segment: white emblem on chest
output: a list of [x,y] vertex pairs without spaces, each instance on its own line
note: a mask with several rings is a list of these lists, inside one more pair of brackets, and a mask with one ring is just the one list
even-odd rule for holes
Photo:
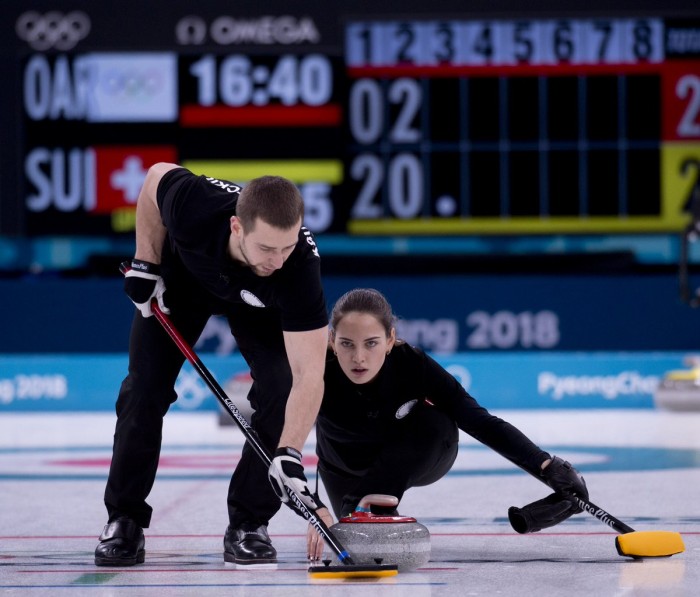
[[252,306],[261,308],[265,307],[264,303],[254,294],[247,290],[241,290],[240,295],[243,301]]
[[405,403],[398,408],[395,415],[396,419],[401,419],[408,415],[410,411],[411,411],[418,401],[416,398]]

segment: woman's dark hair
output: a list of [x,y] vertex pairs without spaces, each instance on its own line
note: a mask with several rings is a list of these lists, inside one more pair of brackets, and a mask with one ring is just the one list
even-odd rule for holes
[[249,181],[240,193],[236,207],[236,215],[239,219],[245,233],[252,231],[257,218],[271,226],[284,230],[288,230],[297,224],[304,216],[304,206],[303,199],[299,190],[291,181],[279,176],[263,176]]
[[340,321],[347,313],[353,312],[366,313],[375,317],[382,324],[388,337],[395,324],[396,319],[391,306],[383,294],[375,289],[369,288],[357,288],[347,292],[337,300],[333,308],[330,320],[331,326],[334,330]]

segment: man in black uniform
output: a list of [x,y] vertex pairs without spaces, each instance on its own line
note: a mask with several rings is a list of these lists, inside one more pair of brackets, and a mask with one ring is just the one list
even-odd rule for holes
[[173,386],[185,359],[152,315],[151,301],[156,299],[189,344],[195,343],[211,314],[225,315],[254,380],[249,396],[255,412],[251,421],[263,444],[275,455],[269,472],[247,443],[232,478],[228,495],[229,525],[224,536],[224,560],[241,564],[275,562],[277,557],[267,532],[267,523],[279,508],[285,485],[291,486],[313,511],[319,507],[308,489],[299,454],[315,420],[322,397],[325,352],[328,336],[326,304],[320,279],[319,254],[311,233],[302,227],[303,201],[297,187],[282,177],[266,176],[251,181],[244,189],[225,181],[196,175],[174,164],[158,163],[149,169],[136,206],[136,253],[125,279],[125,291],[137,307],[132,325],[129,352],[129,372],[122,384],[116,406],[117,418],[111,467],[105,493],[105,502],[109,517],[95,552],[95,564],[105,566],[131,565],[145,561],[145,541],[142,529],[149,526],[152,509],[145,501],[154,483],[160,451],[163,416],[177,397]]

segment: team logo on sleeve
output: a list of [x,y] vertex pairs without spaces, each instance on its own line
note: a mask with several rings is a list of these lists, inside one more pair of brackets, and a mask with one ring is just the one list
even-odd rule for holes
[[230,182],[221,180],[211,177],[206,177],[206,180],[210,183],[228,193],[237,193],[241,191],[241,187]]
[[243,301],[252,306],[260,308],[264,308],[265,304],[255,295],[251,292],[247,290],[241,290],[240,295]]
[[316,257],[320,257],[318,249],[312,234],[307,228],[302,226],[301,230],[304,235],[306,239],[307,244],[310,246],[313,253]]
[[408,415],[417,403],[418,401],[416,398],[405,403],[398,408],[395,415],[396,419],[401,419]]

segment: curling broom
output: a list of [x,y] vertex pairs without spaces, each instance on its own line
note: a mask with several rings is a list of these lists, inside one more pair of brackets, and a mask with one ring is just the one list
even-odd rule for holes
[[669,531],[636,531],[595,504],[575,496],[576,501],[581,508],[620,534],[615,538],[615,543],[618,554],[634,558],[657,557],[669,557],[675,554],[682,553],[685,549],[684,543],[680,533]]
[[[312,577],[323,578],[378,578],[398,575],[398,566],[389,564],[358,565],[333,535],[328,526],[308,508],[291,488],[285,487],[290,499],[286,502],[292,510],[308,521],[319,533],[341,561],[342,566],[312,566],[307,570]],[[271,465],[271,458],[255,431],[172,323],[167,315],[163,313],[157,304],[157,300],[153,299],[151,305],[152,310],[156,318],[180,350],[232,417],[253,449],[267,466]],[[122,273],[128,270],[128,265],[122,264]]]
[[[575,495],[574,497],[579,507],[610,527],[619,534],[614,541],[619,555],[635,558],[656,557],[668,557],[685,551],[684,543],[680,533],[669,531],[637,531],[600,507]],[[547,484],[544,479],[526,470],[543,483]]]

